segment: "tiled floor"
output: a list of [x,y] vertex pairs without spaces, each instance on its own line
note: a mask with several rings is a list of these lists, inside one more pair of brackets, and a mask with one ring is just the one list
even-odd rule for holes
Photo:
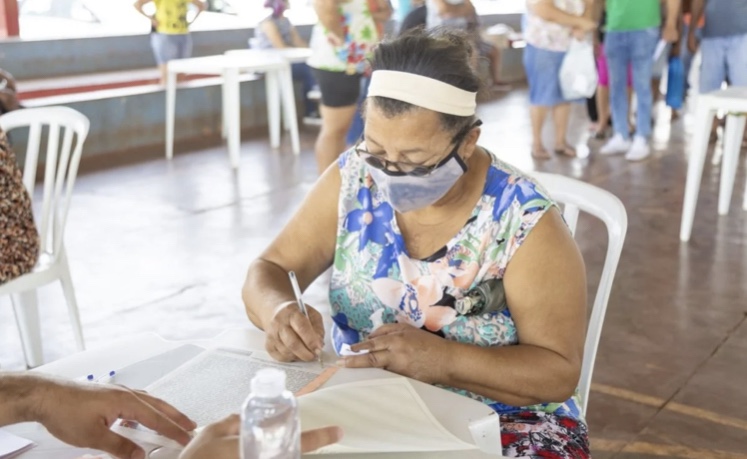
[[[679,220],[686,168],[684,122],[660,123],[655,133],[655,155],[645,162],[632,164],[620,157],[604,158],[594,154],[587,160],[554,159],[537,165],[528,157],[529,128],[525,90],[518,90],[481,106],[481,115],[485,123],[482,144],[517,166],[571,175],[614,192],[627,206],[630,222],[627,241],[611,297],[596,365],[588,415],[595,458],[640,459],[657,457],[747,459],[747,284],[746,215],[735,201],[728,217],[716,215],[718,166],[706,166],[692,241],[686,245],[678,241]],[[247,266],[286,221],[316,178],[311,150],[315,131],[303,132],[303,154],[297,159],[285,143],[280,153],[270,152],[265,138],[245,142],[240,172],[231,172],[224,147],[180,154],[169,164],[159,157],[147,162],[80,175],[66,239],[88,345],[93,348],[116,336],[151,330],[171,339],[211,337],[225,328],[248,324],[241,306],[240,289]],[[60,289],[54,285],[41,291],[45,353],[48,362],[73,352],[74,345]],[[581,218],[578,236],[591,278],[589,288],[593,298],[606,247],[606,234],[601,223]],[[0,363],[4,369],[22,367],[22,354],[9,302],[0,298]],[[584,138],[583,108],[576,107],[573,141]],[[313,288],[309,303],[324,302],[324,287],[321,282]],[[734,201],[742,197],[745,175],[741,162]]]

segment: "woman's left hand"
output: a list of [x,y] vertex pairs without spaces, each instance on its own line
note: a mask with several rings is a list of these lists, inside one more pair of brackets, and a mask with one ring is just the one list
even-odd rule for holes
[[432,384],[444,381],[449,342],[441,337],[424,330],[419,329],[407,324],[387,324],[380,327],[369,335],[368,340],[351,346],[353,352],[368,351],[368,353],[355,356],[347,356],[338,361],[339,365],[349,368],[382,368],[395,373],[428,383]]
[[584,30],[578,28],[574,28],[573,30],[572,28],[572,35],[576,40],[583,41],[588,37],[588,32]]

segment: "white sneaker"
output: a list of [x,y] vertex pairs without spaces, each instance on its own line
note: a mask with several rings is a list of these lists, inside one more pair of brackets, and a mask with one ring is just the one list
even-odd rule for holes
[[619,154],[627,152],[631,147],[631,141],[623,138],[621,134],[617,133],[600,149],[600,154],[604,155],[608,155]]
[[646,158],[650,155],[650,148],[647,139],[643,137],[639,136],[635,136],[631,147],[626,154],[625,158],[630,161],[638,161],[642,160]]

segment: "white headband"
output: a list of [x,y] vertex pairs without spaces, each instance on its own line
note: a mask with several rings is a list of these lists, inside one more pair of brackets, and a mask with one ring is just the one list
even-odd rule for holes
[[476,114],[476,92],[470,92],[438,80],[412,73],[384,70],[376,70],[372,74],[367,96],[381,96],[405,102],[441,113],[459,116],[471,116]]

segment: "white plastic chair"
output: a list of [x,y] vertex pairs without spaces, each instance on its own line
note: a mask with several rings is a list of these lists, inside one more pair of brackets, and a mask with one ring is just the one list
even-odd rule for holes
[[[716,91],[698,96],[693,137],[691,142],[680,232],[680,241],[687,242],[691,236],[697,202],[713,119],[717,111],[727,111],[727,116],[721,173],[718,209],[719,215],[727,215],[731,200],[741,147],[742,138],[745,128],[747,108],[747,87],[730,87],[726,89]],[[744,196],[743,209],[747,211],[747,189]]]
[[13,305],[27,363],[31,368],[43,364],[43,357],[36,289],[57,280],[61,282],[64,295],[66,300],[78,350],[84,350],[84,342],[75,295],[63,241],[64,230],[73,187],[76,177],[84,143],[89,130],[89,119],[82,114],[68,107],[43,107],[18,110],[0,116],[0,128],[7,133],[15,128],[29,127],[29,136],[24,169],[23,182],[29,193],[33,197],[42,140],[42,130],[45,125],[49,127],[48,133],[41,207],[35,217],[40,236],[40,256],[37,264],[32,271],[0,286],[0,295],[10,294]]
[[533,175],[548,192],[551,198],[563,206],[563,215],[573,234],[575,234],[579,213],[583,211],[603,221],[606,226],[608,234],[608,248],[587,331],[585,342],[581,376],[578,387],[581,398],[583,414],[586,412],[594,364],[606,311],[615,274],[621,254],[627,230],[627,214],[623,203],[612,193],[587,183],[563,176],[545,173],[534,173]]

